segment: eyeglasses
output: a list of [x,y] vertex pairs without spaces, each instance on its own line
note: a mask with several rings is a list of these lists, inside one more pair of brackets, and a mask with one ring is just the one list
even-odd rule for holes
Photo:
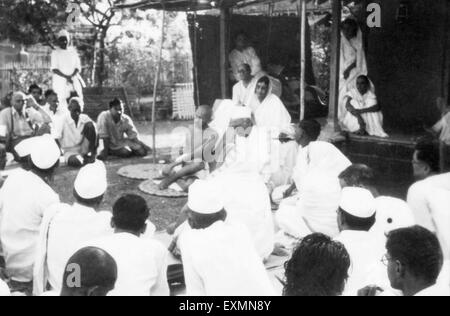
[[390,261],[393,259],[387,254],[386,254],[382,257],[381,262],[386,266],[388,266]]

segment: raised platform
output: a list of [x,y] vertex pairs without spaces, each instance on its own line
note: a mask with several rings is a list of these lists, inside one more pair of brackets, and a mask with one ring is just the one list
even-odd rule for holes
[[377,173],[377,180],[379,188],[381,194],[391,195],[396,197],[405,198],[408,188],[413,182],[413,172],[411,163],[415,145],[417,144],[418,135],[393,134],[390,138],[383,138],[364,136],[348,135],[345,141],[341,143],[341,149],[349,158],[354,163],[363,163],[375,169]]

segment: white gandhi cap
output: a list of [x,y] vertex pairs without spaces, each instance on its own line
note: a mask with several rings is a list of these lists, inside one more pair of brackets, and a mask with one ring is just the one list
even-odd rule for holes
[[219,188],[213,181],[198,180],[192,184],[189,189],[188,205],[189,209],[196,213],[207,215],[218,213],[224,209],[224,205]]
[[23,141],[14,148],[20,157],[25,157],[29,155],[31,158],[31,160],[36,167],[40,169],[45,170],[49,169],[55,165],[59,159],[61,155],[60,149],[53,138],[47,134],[42,136],[30,138]]
[[81,198],[86,199],[92,199],[97,198],[105,194],[107,187],[107,172],[104,163],[100,161],[96,161],[95,163],[89,164],[83,167],[79,172],[76,179],[74,184],[74,188],[76,192]]
[[375,199],[371,192],[366,189],[361,188],[357,187],[348,187],[343,189],[341,197],[340,208],[349,214],[359,218],[369,218],[376,214],[376,206]]

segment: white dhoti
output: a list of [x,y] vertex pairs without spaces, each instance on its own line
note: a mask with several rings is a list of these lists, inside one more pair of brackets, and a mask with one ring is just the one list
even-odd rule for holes
[[53,75],[53,82],[52,89],[57,93],[59,101],[59,105],[58,112],[63,112],[67,110],[68,106],[67,98],[70,98],[72,92],[74,92],[82,99],[84,99],[83,90],[84,82],[79,75],[73,78],[73,83],[69,83],[66,79],[61,77],[57,75]]

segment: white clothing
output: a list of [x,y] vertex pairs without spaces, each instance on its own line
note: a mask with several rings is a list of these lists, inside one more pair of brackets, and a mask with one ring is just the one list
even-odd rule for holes
[[248,231],[240,225],[227,220],[227,224],[221,221],[215,223],[206,229],[196,230],[186,227],[179,237],[179,245],[182,256],[187,290],[187,295],[192,296],[274,296],[275,293],[268,275],[260,258],[255,250]]
[[[343,296],[356,296],[359,290],[365,287],[373,284],[370,275],[374,268],[379,265],[382,258],[385,253],[385,248],[383,242],[378,239],[376,235],[366,231],[353,231],[347,230],[341,232],[335,239],[344,245],[350,256],[351,262],[351,266],[349,270],[349,275],[344,292]],[[385,284],[385,279],[381,281]],[[379,282],[374,283],[379,285]]]
[[234,85],[233,90],[233,94],[232,99],[235,105],[244,105],[249,106],[251,101],[255,94],[255,90],[257,81],[254,77],[247,86],[245,86],[243,81],[240,81]]
[[[351,89],[346,95],[344,99],[346,103],[349,99],[351,99],[350,103],[355,109],[360,110],[369,108],[377,105],[378,103],[377,98],[374,92],[370,91],[363,95],[361,95],[357,89]],[[381,111],[373,112],[361,114],[362,117],[366,125],[365,129],[370,136],[375,136],[384,138],[388,137],[383,128],[383,115]],[[344,129],[350,132],[357,132],[361,127],[357,119],[354,115],[347,111],[341,123]]]
[[371,227],[371,231],[378,234],[380,238],[385,236],[392,231],[397,229],[410,227],[415,225],[416,221],[413,213],[411,209],[405,201],[396,198],[385,196],[381,196],[376,199],[376,221],[372,228]]
[[13,280],[20,282],[30,282],[33,278],[33,267],[35,260],[38,245],[40,228],[45,212],[50,206],[59,202],[59,197],[42,179],[33,173],[21,169],[12,174],[8,177],[0,191],[0,212],[1,216],[0,233],[0,237],[5,257],[7,274],[11,276]]
[[115,289],[108,294],[110,296],[169,296],[170,292],[167,280],[168,251],[161,243],[151,238],[140,238],[134,235],[127,233],[117,233],[110,236],[106,237],[90,242],[89,246],[97,247],[104,250],[114,258],[118,267],[118,276]]
[[4,281],[0,279],[0,297],[7,297],[11,296],[11,294],[10,290],[8,286]]
[[447,285],[440,284],[436,284],[436,285],[430,287],[416,294],[415,296],[420,297],[436,297],[450,296],[450,287]]
[[[357,37],[350,40],[350,41],[341,33],[340,73],[339,94],[339,102],[338,117],[340,122],[342,122],[347,113],[345,96],[350,91],[356,87],[356,81],[359,76],[368,74],[367,63],[364,49],[361,30],[358,30]],[[344,79],[344,72],[352,63],[356,63],[356,67],[352,69],[348,78]]]
[[250,105],[250,109],[251,108],[254,115],[255,121],[257,126],[274,128],[278,131],[286,130],[290,129],[291,120],[291,116],[282,102],[277,96],[273,94],[269,94],[263,101],[262,103],[255,97]]
[[408,194],[407,201],[414,214],[417,224],[424,227],[433,232],[437,233],[444,251],[445,258],[449,258],[449,253],[448,248],[450,245],[448,233],[450,229],[449,215],[450,211],[450,207],[448,201],[448,197],[450,194],[450,173],[440,174],[442,175],[433,176],[421,181],[417,182],[410,187]]
[[449,112],[437,123],[433,126],[433,130],[437,133],[439,133],[440,137],[439,135],[441,141],[448,146],[450,146],[450,112]]
[[77,125],[68,112],[58,121],[54,128],[53,137],[59,141],[65,155],[68,156],[82,154],[82,146],[84,138],[82,133],[87,123],[94,123],[86,114],[81,114],[79,118],[78,124]]
[[[60,105],[57,112],[63,113],[67,112],[68,108],[67,99],[69,98],[72,91],[76,92],[83,101],[83,88],[86,86],[79,72],[77,75],[72,78],[73,84],[69,83],[66,79],[54,73],[52,78],[53,82],[53,89],[58,95]],[[58,49],[53,50],[51,57],[51,70],[60,70],[64,75],[71,76],[77,68],[80,73],[82,69],[81,62],[75,47],[68,47],[66,50]]]
[[336,147],[331,143],[320,141],[312,142],[304,148],[300,148],[298,153],[296,165],[294,169],[293,179],[296,184],[298,190],[302,190],[302,179],[312,170],[318,170],[324,173],[337,178],[342,172],[348,168],[351,164],[350,160]]
[[239,76],[238,75],[239,67],[243,64],[248,64],[251,68],[253,77],[257,75],[262,71],[261,62],[254,48],[252,47],[248,47],[242,51],[235,49],[230,53],[229,59],[235,81],[238,81]]
[[34,269],[34,295],[41,295],[45,290],[48,281],[53,291],[60,293],[62,289],[62,279],[66,265],[71,256],[80,249],[82,244],[94,239],[113,234],[114,231],[111,226],[111,212],[96,212],[95,209],[91,208],[76,203],[72,206],[61,204],[57,204],[53,206],[46,212],[40,234],[40,245]]
[[303,185],[297,195],[282,201],[279,209],[276,214],[277,224],[282,231],[295,238],[302,238],[312,233],[322,233],[332,237],[336,236],[339,233],[337,219],[337,212],[341,196],[341,189],[339,181],[336,176],[331,176],[318,170],[312,170],[304,179]]

